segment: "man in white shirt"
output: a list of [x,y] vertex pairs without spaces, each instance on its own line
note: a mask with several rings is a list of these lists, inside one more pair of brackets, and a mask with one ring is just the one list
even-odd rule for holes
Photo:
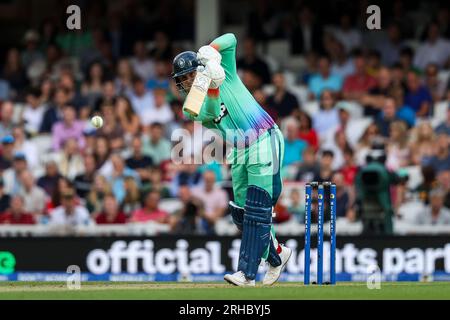
[[203,185],[192,188],[192,194],[203,202],[205,210],[205,218],[212,226],[218,220],[223,217],[224,214],[228,208],[228,196],[225,191],[215,184],[216,180],[215,172],[211,171],[205,171],[203,174]]
[[133,92],[129,96],[130,101],[132,105],[133,109],[140,118],[145,114],[146,110],[153,109],[155,108],[155,100],[153,94],[149,91],[146,90],[144,81],[141,78],[137,77],[133,79]]
[[428,29],[426,42],[421,45],[418,49],[414,58],[413,64],[420,69],[424,70],[428,64],[433,63],[437,65],[441,68],[449,61],[450,57],[450,42],[447,40],[441,38],[439,34],[439,26],[435,23],[431,23]]
[[20,177],[22,186],[20,193],[24,200],[24,208],[26,212],[31,213],[35,215],[39,215],[43,214],[46,204],[46,194],[44,190],[35,184],[35,180],[33,176],[30,171],[26,170],[21,173]]
[[64,191],[62,195],[61,205],[50,212],[50,219],[49,223],[51,226],[66,227],[73,227],[85,225],[89,225],[93,223],[89,215],[88,211],[85,207],[76,204],[75,193],[73,189],[69,189]]
[[143,114],[141,119],[141,123],[146,126],[150,125],[156,122],[163,124],[165,124],[173,120],[174,116],[169,104],[166,99],[166,90],[162,89],[155,89],[153,93],[154,99],[155,105],[154,103],[154,108],[149,108],[145,110]]
[[430,193],[430,205],[422,212],[417,216],[416,221],[417,225],[450,225],[450,210],[444,206],[445,191],[439,188],[435,188]]
[[25,106],[22,112],[22,119],[25,124],[24,125],[25,131],[30,134],[33,135],[38,133],[43,119],[44,114],[47,109],[46,105],[40,103],[40,90],[32,88],[27,94],[26,99],[27,104]]
[[155,76],[155,63],[147,55],[147,50],[145,46],[145,42],[139,39],[134,45],[134,56],[130,60],[131,65],[135,74],[142,78],[145,82],[151,78]]

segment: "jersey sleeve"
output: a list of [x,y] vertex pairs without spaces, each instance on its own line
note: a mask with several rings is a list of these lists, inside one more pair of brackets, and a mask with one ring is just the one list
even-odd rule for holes
[[183,111],[184,115],[189,119],[193,121],[198,121],[205,122],[214,120],[220,113],[221,104],[219,97],[219,89],[209,89],[207,96],[204,101],[201,108],[200,112],[198,116],[194,116],[187,112]]
[[231,78],[237,75],[236,62],[236,52],[237,40],[234,34],[228,33],[219,37],[212,41],[210,45],[217,50],[222,56],[222,60],[221,64],[225,71],[226,78]]

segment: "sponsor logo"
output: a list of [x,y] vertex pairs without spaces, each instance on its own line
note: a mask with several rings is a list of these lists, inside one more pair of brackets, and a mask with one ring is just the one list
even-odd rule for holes
[[5,251],[0,251],[0,274],[9,274],[14,272],[15,270],[16,261],[15,257],[11,252]]

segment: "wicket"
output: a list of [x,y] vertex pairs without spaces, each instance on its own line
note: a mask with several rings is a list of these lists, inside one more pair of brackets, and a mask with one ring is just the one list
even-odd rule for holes
[[313,189],[317,186],[317,210],[318,214],[317,249],[317,284],[323,284],[323,264],[324,212],[324,206],[325,186],[329,187],[330,203],[329,202],[330,210],[330,284],[334,285],[336,282],[336,269],[335,271],[336,249],[336,185],[331,182],[311,182],[306,184],[305,189],[305,238],[304,261],[304,285],[310,285],[310,272],[311,228],[311,206]]

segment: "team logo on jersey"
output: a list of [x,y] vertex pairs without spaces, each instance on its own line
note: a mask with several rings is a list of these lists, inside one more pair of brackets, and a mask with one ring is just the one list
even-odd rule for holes
[[224,118],[228,113],[228,111],[225,106],[224,103],[221,103],[220,112],[218,116],[219,117],[217,117],[212,121],[217,124],[221,122],[222,118]]

